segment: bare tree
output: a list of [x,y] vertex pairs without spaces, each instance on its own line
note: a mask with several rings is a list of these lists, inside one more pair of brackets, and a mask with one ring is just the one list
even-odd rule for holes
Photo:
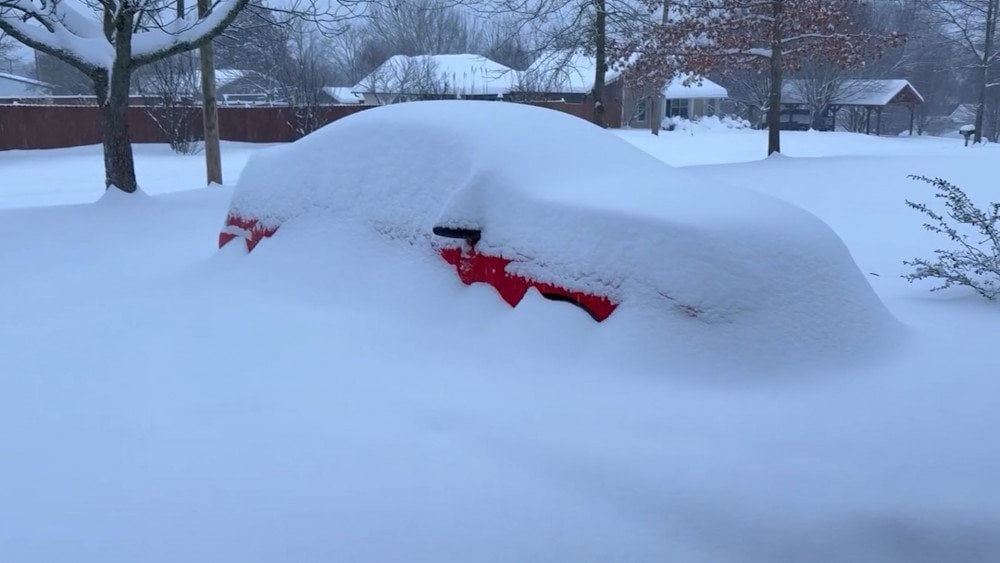
[[871,80],[854,78],[843,68],[825,61],[806,61],[794,75],[794,79],[786,82],[787,86],[785,94],[802,103],[809,113],[810,128],[821,131],[827,125],[825,121],[831,109],[836,110],[840,105],[851,102],[876,88],[876,83]]
[[371,41],[372,55],[378,64],[394,55],[458,54],[470,52],[479,48],[478,30],[470,18],[445,0],[410,0],[387,8],[376,4],[372,6],[367,20],[366,31]]
[[293,116],[290,124],[299,137],[309,134],[325,124],[323,113],[322,90],[324,86],[330,85],[334,74],[327,54],[329,46],[326,38],[303,22],[297,22],[287,27],[287,59],[280,65],[275,76],[282,86],[283,96],[291,106]]
[[763,123],[767,109],[770,90],[769,74],[763,71],[748,69],[724,69],[718,74],[720,82],[726,86],[729,99],[735,106],[738,113],[756,127]]
[[[480,8],[488,15],[501,14],[509,18],[519,26],[531,29],[531,34],[538,38],[534,49],[539,53],[567,52],[573,54],[582,53],[593,57],[593,81],[589,96],[594,109],[592,121],[601,126],[605,125],[605,94],[607,73],[616,59],[610,51],[613,46],[615,36],[635,31],[648,22],[652,15],[641,3],[628,0],[496,0]],[[565,57],[568,62],[573,57]]]
[[342,85],[355,85],[376,68],[367,61],[365,52],[367,48],[368,35],[364,25],[354,25],[332,39],[327,54],[335,73],[334,83]]
[[0,28],[24,44],[53,56],[76,67],[91,79],[102,113],[106,186],[133,193],[137,188],[132,151],[128,136],[127,113],[129,89],[133,71],[139,67],[200,46],[221,32],[245,5],[247,0],[217,0],[210,14],[200,17],[190,10],[180,18],[162,2],[151,0],[95,0],[90,3],[71,2],[67,0],[0,0]]
[[492,18],[480,23],[480,27],[478,35],[480,45],[475,52],[480,53],[488,58],[513,69],[524,70],[534,61],[532,45],[533,41],[530,31],[519,25],[515,19],[508,16]]
[[1000,47],[997,43],[996,30],[1000,14],[1000,0],[920,0],[928,18],[938,25],[943,38],[961,49],[969,60],[976,74],[975,85],[977,104],[975,126],[974,143],[979,143],[982,139],[988,89],[1000,85],[990,80],[993,68],[1000,59]]
[[447,74],[442,71],[432,55],[413,56],[397,55],[388,60],[365,78],[362,84],[365,92],[375,96],[380,104],[396,103],[420,99],[452,97],[458,93]]
[[13,72],[13,66],[15,59],[14,54],[16,47],[16,43],[13,38],[12,38],[4,32],[0,30],[0,68],[4,69],[9,72]]
[[93,94],[93,81],[85,74],[75,67],[55,57],[36,50],[34,56],[35,76],[40,80],[54,86],[54,94],[61,95],[82,95]]
[[[199,6],[171,0],[0,0],[0,28],[22,43],[74,66],[89,78],[101,109],[106,186],[133,193],[137,188],[132,151],[128,134],[127,113],[129,89],[132,75],[137,68],[177,54],[199,48],[223,32],[247,4],[249,0],[212,0]],[[311,16],[322,27],[342,20],[330,10],[345,5],[341,1],[328,9],[315,4],[301,5],[293,3],[279,11],[289,16]],[[352,5],[361,0],[343,0]]]
[[198,72],[198,63],[190,53],[182,53],[150,64],[137,70],[134,76],[135,89],[140,93],[155,98],[154,102],[146,107],[146,112],[166,136],[172,150],[182,154],[193,154],[200,150],[199,137],[193,125],[200,109],[195,99],[200,95],[200,82]]

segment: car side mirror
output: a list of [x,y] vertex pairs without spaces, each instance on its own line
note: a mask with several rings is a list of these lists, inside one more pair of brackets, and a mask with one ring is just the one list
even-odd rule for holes
[[436,226],[432,228],[435,235],[447,238],[463,239],[473,246],[481,239],[481,230],[477,229],[458,228],[442,226]]

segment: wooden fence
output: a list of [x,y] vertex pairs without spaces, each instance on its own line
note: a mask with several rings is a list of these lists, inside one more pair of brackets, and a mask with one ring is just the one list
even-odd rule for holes
[[[0,105],[0,150],[61,148],[101,143],[100,108],[93,106],[21,105]],[[220,132],[222,140],[267,143],[294,141],[299,136],[292,124],[296,122],[292,107],[221,107],[219,111]],[[153,117],[152,107],[134,106],[129,108],[129,130],[132,143],[167,143],[167,135]],[[593,115],[589,104],[557,102],[537,102],[532,104],[575,115],[588,121]],[[328,123],[373,106],[354,105],[324,106],[322,122]],[[193,107],[189,125],[191,131],[200,138],[202,127],[200,113]]]

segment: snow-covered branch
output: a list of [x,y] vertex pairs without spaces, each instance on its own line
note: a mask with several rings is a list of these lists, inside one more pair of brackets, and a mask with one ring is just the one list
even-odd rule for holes
[[192,15],[183,19],[177,18],[165,26],[135,34],[132,45],[132,60],[136,66],[156,61],[171,55],[197,48],[221,33],[247,4],[249,0],[220,0],[214,4],[211,11],[203,18],[195,19]]
[[109,68],[114,57],[114,49],[107,39],[99,19],[82,11],[88,9],[84,4],[73,5],[61,0],[0,0],[0,28],[18,41],[30,47],[57,57],[88,73],[98,69]]

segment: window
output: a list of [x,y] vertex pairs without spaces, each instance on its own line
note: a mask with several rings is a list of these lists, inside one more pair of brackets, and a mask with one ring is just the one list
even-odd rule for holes
[[667,117],[674,117],[689,118],[689,99],[670,99],[667,109]]

